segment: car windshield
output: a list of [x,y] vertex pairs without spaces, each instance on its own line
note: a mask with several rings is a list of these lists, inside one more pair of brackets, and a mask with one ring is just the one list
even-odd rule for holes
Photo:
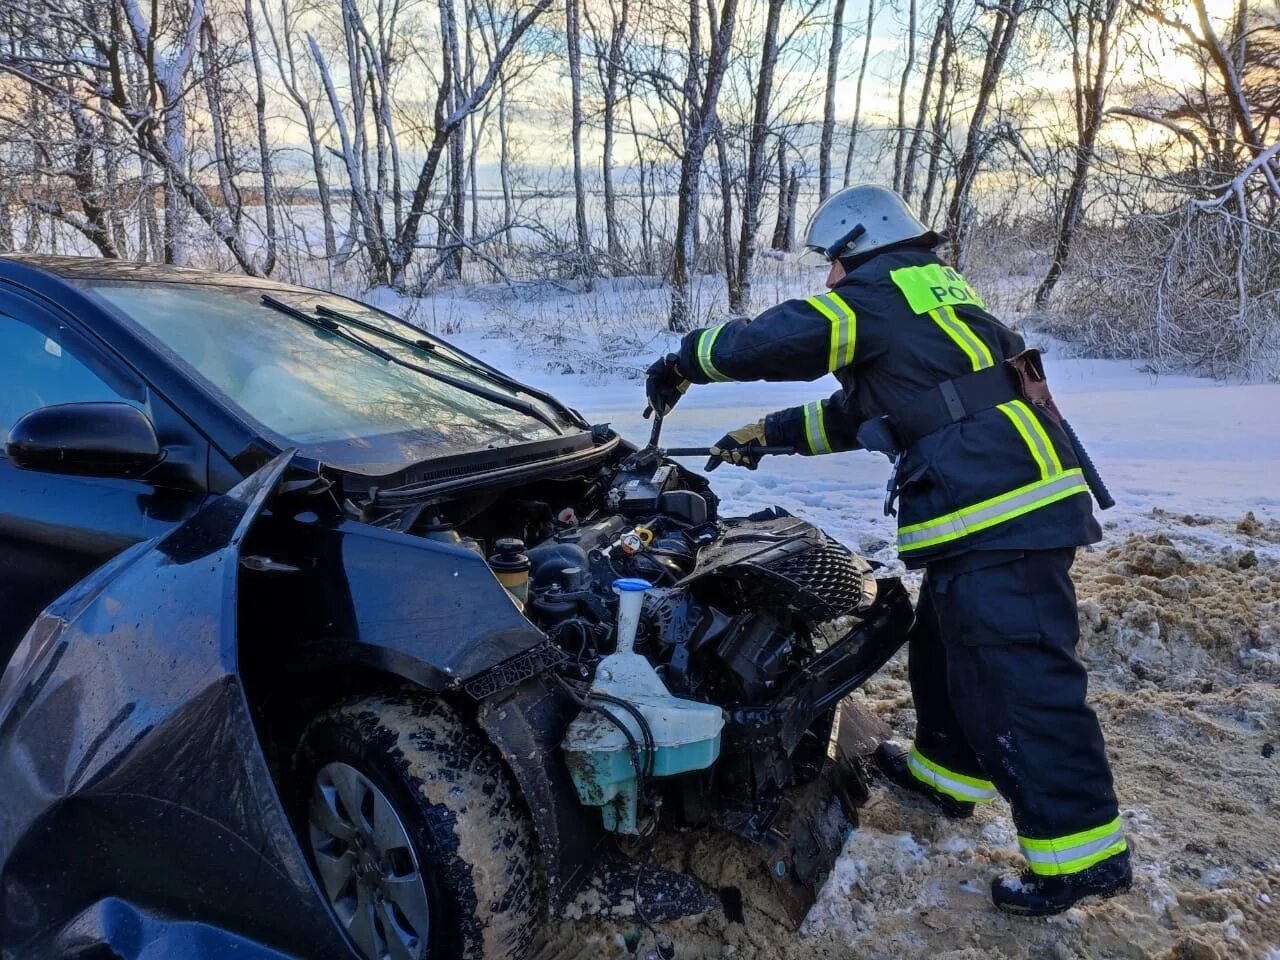
[[[88,279],[75,281],[80,288],[111,305],[249,418],[290,444],[313,449],[334,463],[336,450],[354,451],[355,461],[404,462],[553,438],[564,428],[577,429],[561,411],[440,344],[428,343],[421,333],[355,301],[313,291],[186,282]],[[319,306],[351,318],[365,328],[316,314]],[[262,299],[264,294],[278,303],[275,309]]]

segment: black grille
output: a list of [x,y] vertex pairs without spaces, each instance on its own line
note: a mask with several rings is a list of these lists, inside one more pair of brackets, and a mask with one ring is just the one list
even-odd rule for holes
[[789,607],[815,624],[857,612],[873,599],[864,595],[864,576],[871,574],[870,564],[808,522],[786,515],[726,522],[722,537],[700,551],[696,569],[682,584],[711,578],[737,580],[751,592],[750,602],[758,607]]
[[774,563],[768,564],[762,569],[788,583],[808,609],[806,613],[814,620],[826,620],[854,612],[863,604],[864,596],[863,576],[859,565],[852,554],[839,544],[829,540],[821,545],[811,545],[808,549],[780,559]]

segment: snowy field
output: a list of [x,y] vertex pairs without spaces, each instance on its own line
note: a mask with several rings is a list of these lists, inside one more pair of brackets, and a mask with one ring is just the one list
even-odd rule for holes
[[[1086,442],[1119,504],[1102,516],[1107,540],[1082,554],[1076,570],[1083,628],[1081,651],[1093,674],[1093,702],[1104,724],[1137,867],[1134,892],[1105,903],[1088,904],[1046,922],[1005,918],[990,907],[986,888],[992,874],[1017,865],[1014,830],[1001,802],[958,824],[939,819],[927,805],[885,787],[875,793],[802,931],[790,932],[750,849],[720,834],[674,838],[655,854],[696,873],[712,888],[738,887],[747,907],[743,924],[711,916],[670,926],[680,958],[936,960],[1118,958],[1165,960],[1280,960],[1280,713],[1280,383],[1226,384],[1188,377],[1155,376],[1128,362],[1075,358],[1067,347],[1028,333],[1028,342],[1042,347],[1059,404]],[[608,422],[634,442],[646,441],[642,369],[677,341],[661,330],[664,293],[644,281],[613,281],[586,295],[547,287],[462,288],[447,296],[403,302],[386,293],[374,298],[503,369],[562,398],[595,422]],[[894,562],[893,525],[881,510],[889,463],[881,456],[859,452],[816,458],[774,458],[753,473],[725,465],[713,477],[729,514],[779,503],[882,561]],[[719,384],[693,388],[669,419],[662,440],[668,445],[703,445],[772,410],[828,395],[836,386],[831,378],[809,384]],[[555,933],[537,960],[626,956],[624,943],[640,941],[638,956],[649,956],[653,942],[639,925],[577,924]],[[907,738],[915,721],[901,656],[858,695]],[[811,277],[780,269],[756,300],[811,293]],[[702,289],[699,308],[712,320],[719,290]],[[1006,308],[1018,303],[1016,290],[1003,297]]]

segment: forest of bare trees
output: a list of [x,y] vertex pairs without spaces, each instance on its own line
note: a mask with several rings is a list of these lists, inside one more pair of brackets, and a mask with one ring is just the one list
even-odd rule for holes
[[950,256],[965,269],[1014,260],[1027,281],[1025,305],[1098,350],[1221,375],[1255,375],[1275,360],[1280,338],[1280,10],[1272,0],[430,0],[10,0],[0,6],[0,250],[77,253],[223,268],[323,285],[388,286],[416,294],[450,282],[555,281],[584,287],[620,274],[658,277],[668,286],[673,330],[695,322],[690,293],[695,277],[723,276],[723,314],[758,310],[752,284],[764,258],[794,248],[812,206],[846,183],[872,180],[892,186],[950,236]]

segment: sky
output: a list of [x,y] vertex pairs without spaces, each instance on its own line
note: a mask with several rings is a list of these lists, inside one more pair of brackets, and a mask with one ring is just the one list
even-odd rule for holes
[[[551,59],[530,69],[527,79],[514,88],[510,115],[517,163],[530,177],[562,187],[571,158],[568,123],[569,84],[562,59]],[[1019,64],[1001,90],[1001,102],[1017,101],[1033,147],[1072,125],[1070,64],[1064,49],[1033,50],[1033,62]],[[906,54],[906,12],[882,0],[871,36],[871,57],[863,92],[862,121],[864,130],[886,129],[897,120],[897,89]],[[1190,83],[1197,75],[1196,65],[1182,52],[1171,31],[1149,18],[1139,18],[1120,52],[1112,94],[1115,102],[1133,102],[1135,84],[1155,63],[1162,81],[1174,87]],[[802,104],[811,139],[821,116],[829,32],[823,2],[822,13],[797,30],[791,53],[780,61],[774,102]],[[852,0],[847,4],[841,74],[837,87],[837,168],[843,167],[843,144],[853,115],[868,0]],[[732,122],[754,82],[759,33],[763,23],[763,0],[743,0],[736,43],[749,52],[727,79],[722,114]],[[588,119],[584,140],[588,182],[597,180],[602,135],[589,83],[585,85]],[[916,66],[907,113],[913,118],[934,16],[934,3],[922,0]],[[477,178],[483,191],[499,190],[497,141],[490,134],[481,148]],[[402,84],[401,96],[421,103],[430,97],[434,82],[420,66]],[[620,131],[615,147],[615,164],[624,182],[636,159],[630,134]],[[301,148],[305,144],[299,124],[282,119],[274,129],[280,146]],[[1103,139],[1121,147],[1133,143],[1134,131],[1130,124],[1114,123],[1104,129]],[[561,23],[556,19],[543,22],[541,40],[562,49]],[[860,148],[856,168],[863,177],[881,173],[869,151]],[[287,150],[282,159],[305,177],[309,161],[301,151]],[[1208,0],[1209,11],[1219,20],[1231,14],[1231,0]],[[1137,132],[1139,137],[1164,143],[1168,132],[1155,127]],[[1165,8],[1190,18],[1193,12],[1186,0],[1172,0]],[[650,133],[665,121],[655,121],[639,110],[641,126]],[[340,61],[329,48],[338,82],[342,86]],[[409,136],[401,144],[408,157],[417,155]],[[875,136],[866,136],[861,147],[874,147]],[[794,13],[782,33],[796,26]],[[490,118],[488,129],[492,135],[497,119]],[[963,116],[966,104],[962,101],[957,111]],[[968,63],[970,74],[981,64]],[[1274,8],[1277,0],[1260,0]],[[327,103],[319,112],[327,118]],[[324,30],[309,22],[308,29]],[[972,99],[972,84],[965,95]]]

